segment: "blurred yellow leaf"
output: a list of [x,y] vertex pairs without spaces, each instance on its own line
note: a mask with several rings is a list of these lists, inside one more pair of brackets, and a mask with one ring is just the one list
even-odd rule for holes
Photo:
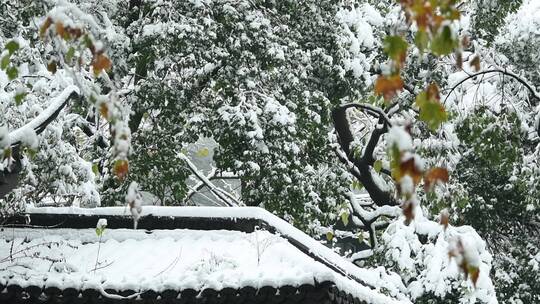
[[328,241],[332,241],[332,240],[334,236],[332,232],[330,231],[329,230],[326,234],[326,237]]
[[448,119],[446,111],[444,107],[440,102],[439,90],[436,84],[431,84],[426,90],[417,95],[415,102],[416,106],[420,109],[419,119],[423,121],[427,124],[430,129],[434,130],[438,129],[440,125]]
[[378,160],[374,162],[373,166],[374,170],[378,173],[381,171],[382,167],[382,161],[380,160]]
[[196,154],[199,157],[207,157],[209,154],[209,149],[205,147],[206,148],[199,149]]
[[385,53],[393,60],[399,64],[401,64],[405,61],[408,44],[401,36],[386,36],[383,45]]
[[349,214],[350,213],[345,212],[341,213],[341,219],[344,225],[347,226],[349,222]]

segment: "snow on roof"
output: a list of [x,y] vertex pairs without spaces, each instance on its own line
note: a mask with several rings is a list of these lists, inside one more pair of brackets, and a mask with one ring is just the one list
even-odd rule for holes
[[22,287],[44,283],[45,287],[70,288],[83,289],[87,287],[120,290],[140,290],[151,289],[159,292],[165,289],[173,289],[177,290],[189,288],[199,290],[206,288],[220,290],[227,287],[236,288],[247,286],[253,287],[313,284],[315,279],[320,282],[334,279],[332,271],[323,265],[305,255],[285,240],[266,231],[258,231],[251,233],[233,231],[159,230],[149,234],[141,230],[113,229],[105,230],[101,245],[94,229],[53,229],[49,230],[16,228],[15,233],[9,229],[2,232],[2,237],[7,239],[14,234],[13,250],[11,241],[0,247],[0,256],[5,257],[9,260],[11,250],[16,253],[13,261],[4,261],[12,266],[2,272],[3,277],[15,276],[10,281]]
[[[274,215],[260,208],[247,207],[155,207],[145,206],[141,215],[181,217],[227,218],[243,218],[258,219],[275,229],[275,234],[260,229],[250,233],[224,230],[198,230],[184,229],[151,231],[122,229],[106,229],[99,244],[95,229],[46,229],[24,228],[5,229],[0,234],[7,242],[0,246],[0,277],[1,283],[17,284],[21,286],[39,283],[49,286],[83,288],[126,290],[164,289],[207,288],[219,289],[227,287],[239,288],[245,286],[255,287],[311,284],[315,282],[332,281],[339,288],[369,303],[411,303],[389,282],[392,278],[384,276],[384,271],[362,269],[350,263],[323,245]],[[40,213],[109,216],[127,215],[129,211],[122,207],[111,207],[91,209],[71,208],[30,208],[26,209],[30,216]],[[298,243],[309,248],[311,255],[317,257],[317,261],[297,248],[293,243]],[[384,295],[377,290],[384,287],[393,297]],[[23,255],[12,259],[13,251]],[[94,270],[98,258],[98,269]]]

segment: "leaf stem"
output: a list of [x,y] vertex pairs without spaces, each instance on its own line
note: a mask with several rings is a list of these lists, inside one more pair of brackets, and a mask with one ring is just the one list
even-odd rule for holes
[[102,234],[100,234],[98,244],[98,249],[96,259],[94,270],[94,274],[95,274],[98,264],[100,249],[101,242],[102,238]]

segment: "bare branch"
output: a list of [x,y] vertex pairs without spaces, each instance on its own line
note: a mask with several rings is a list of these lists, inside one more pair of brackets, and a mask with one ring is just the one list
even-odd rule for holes
[[[482,71],[470,75],[466,77],[454,85],[450,90],[444,100],[443,104],[447,104],[445,103],[454,90],[466,81],[481,75],[492,73],[499,73],[513,78],[519,82],[526,87],[537,101],[540,102],[540,94],[525,80],[521,77],[516,74],[505,69],[496,68],[493,69]],[[535,104],[528,103],[532,106]]]

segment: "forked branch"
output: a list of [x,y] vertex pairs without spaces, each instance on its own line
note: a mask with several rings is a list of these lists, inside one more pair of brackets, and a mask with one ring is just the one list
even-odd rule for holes
[[[378,206],[383,206],[387,205],[394,206],[398,205],[397,201],[391,193],[384,191],[377,185],[373,178],[371,168],[374,163],[373,153],[382,135],[386,133],[392,124],[386,113],[380,108],[370,105],[364,104],[350,103],[338,107],[333,110],[332,114],[334,125],[338,139],[338,142],[348,161],[353,164],[354,169],[350,169],[351,173],[360,181],[374,202]],[[364,150],[363,155],[357,156],[351,149],[351,144],[354,140],[347,114],[348,108],[356,108],[372,116],[378,120],[378,125],[372,132],[371,136]]]

